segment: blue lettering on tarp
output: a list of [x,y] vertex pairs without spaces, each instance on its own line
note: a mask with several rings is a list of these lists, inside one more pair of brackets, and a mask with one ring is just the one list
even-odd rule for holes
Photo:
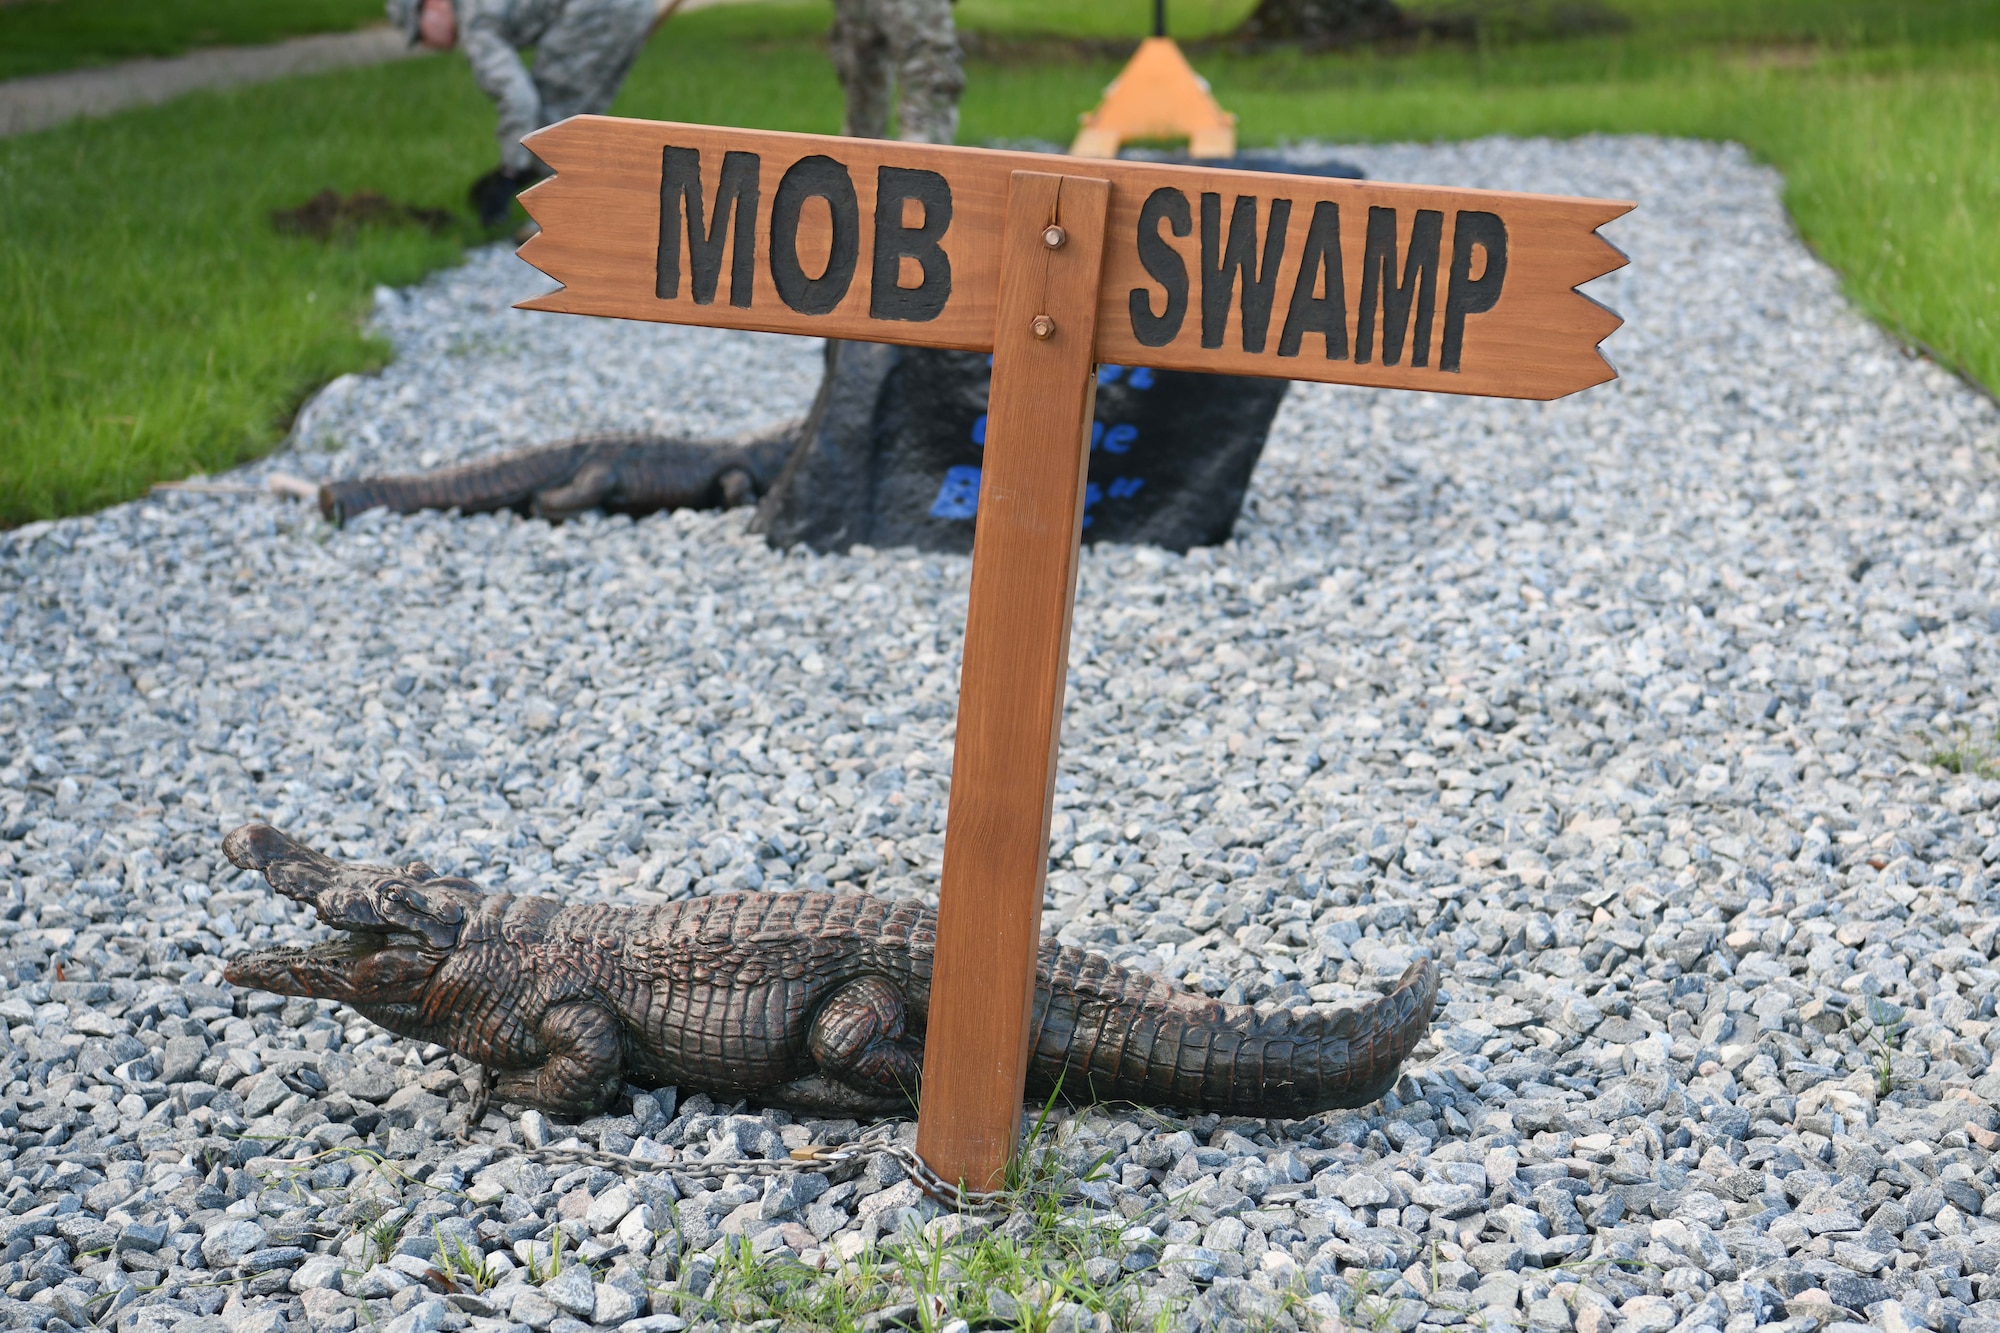
[[[1091,445],[1092,450],[1102,449],[1113,454],[1128,453],[1138,437],[1137,427],[1128,423],[1118,423],[1107,427],[1103,422],[1092,422]],[[986,442],[989,415],[981,413],[975,420],[970,431],[972,443],[983,448]]]
[[1106,498],[1117,499],[1129,498],[1137,494],[1144,484],[1143,478],[1131,477],[1119,477],[1111,480],[1106,488],[1100,488],[1096,483],[1088,483],[1085,490],[1084,501],[1085,512],[1081,525],[1086,528],[1092,524],[1093,518],[1089,511]]
[[1091,450],[1102,449],[1113,454],[1123,454],[1129,452],[1138,435],[1137,427],[1124,423],[1115,424],[1108,427],[1102,422],[1093,422],[1091,434]]
[[1126,376],[1126,382],[1130,387],[1141,390],[1149,389],[1155,383],[1155,373],[1151,368],[1143,367],[1130,368],[1129,373],[1126,367],[1109,364],[1099,365],[1097,373],[1097,381],[1100,387],[1117,383],[1121,376]]
[[954,466],[948,469],[930,511],[930,515],[935,518],[955,520],[975,518],[977,509],[982,471],[979,467],[965,466]]

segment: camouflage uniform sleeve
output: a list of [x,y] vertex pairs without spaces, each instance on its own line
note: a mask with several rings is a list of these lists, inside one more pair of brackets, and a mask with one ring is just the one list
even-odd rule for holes
[[417,32],[420,0],[385,0],[385,15],[390,25],[414,43]]
[[470,64],[478,85],[496,103],[498,140],[502,165],[509,173],[520,173],[532,167],[533,155],[520,143],[521,138],[542,126],[541,99],[535,83],[505,33],[497,16],[484,12],[479,6],[459,3],[459,45]]

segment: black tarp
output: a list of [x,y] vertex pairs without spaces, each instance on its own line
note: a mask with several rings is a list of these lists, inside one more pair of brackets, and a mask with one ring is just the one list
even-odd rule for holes
[[[970,552],[978,497],[991,366],[988,355],[862,343],[828,342],[826,375],[793,455],[761,503],[755,526],[776,547],[804,544],[823,551],[843,551],[856,544]],[[1227,541],[1288,381],[1110,366],[1100,366],[1082,540],[1152,544],[1176,551]],[[1238,158],[1218,166],[1352,177],[1359,172],[1338,164],[1309,168],[1267,159]]]

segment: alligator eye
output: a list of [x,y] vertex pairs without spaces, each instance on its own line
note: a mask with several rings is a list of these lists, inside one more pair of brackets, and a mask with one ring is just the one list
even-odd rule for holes
[[463,920],[463,912],[459,905],[448,903],[439,908],[424,894],[418,891],[405,888],[398,891],[397,901],[414,913],[448,924],[455,924]]

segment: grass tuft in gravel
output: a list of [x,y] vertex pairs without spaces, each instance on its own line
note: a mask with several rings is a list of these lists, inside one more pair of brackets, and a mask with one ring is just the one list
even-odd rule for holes
[[1996,753],[1996,745],[2000,745],[2000,736],[1975,733],[1968,729],[1961,729],[1953,740],[1939,745],[1929,754],[1929,762],[1949,773],[1984,778],[2000,776],[2000,753]]
[[[1050,1100],[1008,1165],[1002,1205],[990,1216],[958,1213],[906,1228],[820,1270],[792,1256],[758,1257],[746,1236],[729,1243],[701,1295],[670,1294],[675,1314],[736,1328],[775,1318],[781,1327],[828,1333],[856,1333],[895,1321],[933,1333],[961,1319],[973,1327],[1015,1328],[1040,1333],[1057,1325],[1131,1330],[1172,1328],[1177,1306],[1171,1301],[1144,1302],[1137,1274],[1159,1264],[1157,1238],[1149,1251],[1124,1239],[1125,1231],[1161,1221],[1167,1209],[1157,1208],[1126,1218],[1094,1212],[1078,1188],[1104,1182],[1109,1153],[1066,1153],[1062,1132],[1069,1122],[1054,1120]],[[1303,1302],[1302,1285],[1290,1304]]]
[[1899,1007],[1875,997],[1868,997],[1861,1011],[1851,1017],[1848,1036],[1873,1071],[1877,1095],[1886,1098],[1896,1087],[1894,1061],[1910,1025]]

